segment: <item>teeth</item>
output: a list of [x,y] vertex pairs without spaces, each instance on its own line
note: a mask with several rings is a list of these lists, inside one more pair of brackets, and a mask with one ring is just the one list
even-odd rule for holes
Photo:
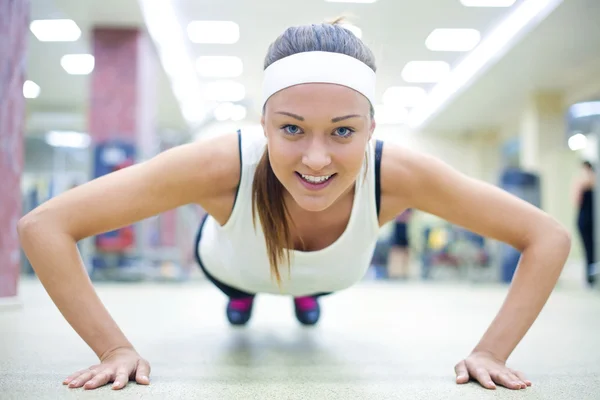
[[311,183],[321,183],[329,179],[332,175],[325,176],[321,176],[317,177],[308,175],[301,174],[302,178],[307,181]]

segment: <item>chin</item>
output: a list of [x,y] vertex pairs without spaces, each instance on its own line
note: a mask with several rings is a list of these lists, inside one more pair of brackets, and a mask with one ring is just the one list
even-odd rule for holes
[[307,211],[312,212],[318,212],[323,211],[330,207],[333,202],[330,196],[316,196],[296,195],[292,195],[292,197],[299,207]]

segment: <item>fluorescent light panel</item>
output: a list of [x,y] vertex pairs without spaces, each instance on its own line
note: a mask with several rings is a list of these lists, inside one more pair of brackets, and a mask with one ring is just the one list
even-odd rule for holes
[[403,69],[401,75],[406,82],[417,83],[435,83],[447,76],[450,71],[450,67],[447,62],[439,61],[410,61]]
[[434,51],[448,51],[459,52],[470,51],[479,43],[481,36],[478,30],[472,29],[435,29],[427,38],[425,42],[427,49]]
[[600,115],[600,101],[595,101],[593,102],[584,102],[575,104],[571,107],[570,112],[573,118],[579,118],[592,116],[596,115]]
[[210,100],[220,102],[234,102],[243,100],[245,97],[245,87],[240,83],[234,81],[224,80],[207,83],[205,87],[205,96]]
[[239,25],[232,21],[193,21],[188,24],[187,31],[189,38],[193,43],[214,44],[232,44],[239,41],[240,35]]
[[23,89],[23,96],[28,99],[34,99],[38,97],[39,95],[41,90],[39,86],[35,82],[28,80],[24,82]]
[[68,73],[72,75],[85,75],[89,74],[93,71],[95,64],[95,59],[93,55],[87,54],[69,54],[61,57],[61,65],[65,70]]
[[234,121],[240,121],[246,118],[247,112],[246,108],[244,106],[240,105],[235,105],[231,111],[231,116],[230,118]]
[[362,3],[369,4],[374,3],[378,0],[325,0],[326,2],[337,3]]
[[231,56],[200,56],[196,62],[196,69],[201,77],[217,77],[222,78],[239,77],[243,72],[243,62],[239,57]]
[[30,29],[31,31],[37,39],[43,42],[70,42],[77,41],[81,35],[81,31],[77,24],[73,20],[67,19],[57,19],[53,20],[35,20],[30,23]]
[[468,7],[509,7],[513,5],[517,0],[461,0],[462,5]]
[[156,47],[162,65],[170,81],[173,91],[185,120],[191,125],[199,124],[208,117],[208,109],[201,85],[191,57],[186,45],[185,34],[181,27],[172,3],[168,1],[139,0],[146,25]]
[[402,107],[385,104],[381,104],[374,107],[375,111],[375,120],[378,125],[394,125],[401,124],[405,123],[408,115],[408,113],[406,109]]
[[577,133],[569,138],[568,141],[568,145],[571,150],[575,151],[585,149],[587,145],[587,137],[581,133]]
[[564,0],[528,0],[518,7],[482,40],[480,44],[468,54],[464,60],[454,68],[449,75],[429,92],[427,100],[423,105],[412,110],[409,117],[409,123],[413,128],[421,125],[435,113],[460,89],[474,78],[480,71],[494,60],[502,56],[509,46],[525,29],[542,20]]
[[47,144],[54,147],[83,148],[87,148],[91,142],[91,138],[88,134],[71,131],[51,131],[46,134],[45,139]]
[[415,86],[393,86],[385,90],[382,98],[383,104],[401,107],[412,107],[416,106],[425,100],[427,95],[425,90],[423,88]]

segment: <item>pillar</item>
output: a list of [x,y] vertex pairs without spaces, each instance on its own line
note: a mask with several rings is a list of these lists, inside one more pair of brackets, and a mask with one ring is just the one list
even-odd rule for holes
[[573,178],[579,168],[580,162],[576,153],[568,149],[566,129],[566,114],[567,108],[565,104],[563,94],[559,92],[538,92],[532,94],[521,118],[520,135],[521,142],[520,153],[520,162],[522,169],[539,174],[541,189],[541,208],[560,222],[574,235],[576,234],[575,213],[575,207],[571,198]]
[[[89,131],[96,149],[96,163],[101,168],[95,168],[94,177],[149,159],[157,153],[158,141],[156,130],[156,92],[157,58],[153,50],[151,42],[145,31],[135,28],[95,27],[92,32],[92,49],[95,60],[95,66],[91,77],[89,117]],[[149,224],[141,223],[133,227],[128,227],[97,237],[96,244],[99,249],[109,251],[122,251],[136,249],[140,252],[144,251],[149,242],[148,234]],[[113,157],[103,157],[102,154],[116,154],[107,149],[122,149]],[[125,160],[119,154],[127,156]]]
[[16,227],[21,214],[21,196],[20,183],[23,164],[23,136],[25,112],[25,100],[23,96],[23,87],[26,69],[26,57],[30,4],[28,0],[0,0],[0,180],[1,184],[0,197],[0,304],[10,302],[17,295],[20,270],[20,247]]

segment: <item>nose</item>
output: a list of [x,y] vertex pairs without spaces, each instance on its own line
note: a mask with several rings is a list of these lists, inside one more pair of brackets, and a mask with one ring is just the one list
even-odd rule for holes
[[322,141],[318,139],[312,139],[308,145],[304,153],[302,160],[303,164],[309,168],[314,171],[321,171],[331,163],[331,158],[326,144]]

